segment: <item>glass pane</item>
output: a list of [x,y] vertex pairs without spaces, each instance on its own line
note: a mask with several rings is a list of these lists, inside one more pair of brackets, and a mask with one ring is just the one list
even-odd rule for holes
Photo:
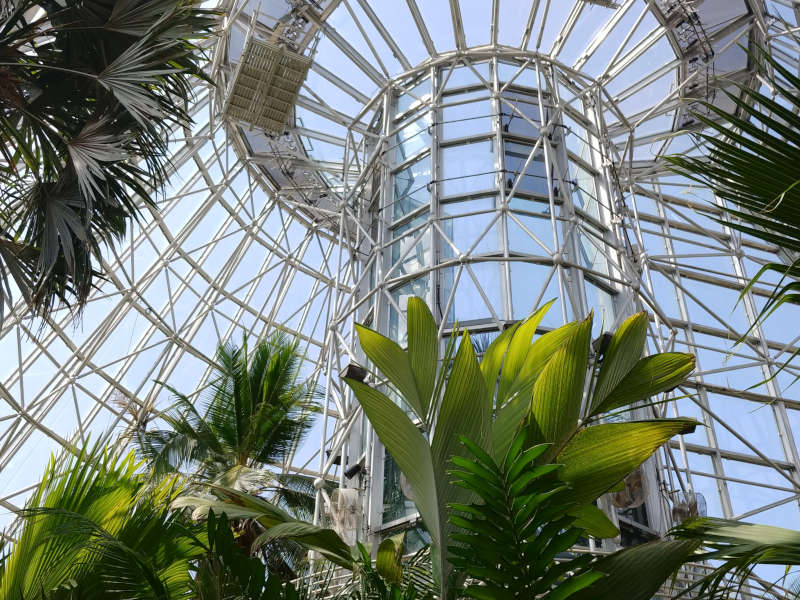
[[539,129],[541,121],[541,112],[538,102],[535,97],[523,94],[505,93],[501,102],[501,125],[505,133],[528,137],[539,137]]
[[[548,197],[548,188],[545,162],[543,156],[539,153],[531,162],[526,169],[516,191],[532,193]],[[505,159],[506,187],[509,191],[517,181],[534,146],[509,142],[505,142]]]
[[511,252],[541,256],[551,254],[554,246],[553,241],[553,232],[551,220],[547,217],[539,217],[520,214],[514,214],[512,218],[510,213],[507,219],[508,229],[508,245]]
[[458,218],[442,220],[440,224],[443,232],[449,241],[457,247],[458,253],[447,240],[442,240],[442,253],[445,258],[453,258],[460,253],[467,254],[481,254],[499,251],[499,229],[496,221],[492,223],[495,218],[494,212],[482,214],[472,215]]
[[[556,273],[551,276],[553,269],[547,265],[540,265],[518,262],[510,262],[513,319],[523,319],[527,317],[537,308],[552,299],[560,298]],[[562,325],[561,310],[561,305],[557,301],[543,318],[542,325],[548,327],[557,327]],[[541,293],[546,283],[548,285],[543,294]],[[568,317],[572,316],[568,305]]]
[[[492,316],[490,311],[467,268],[464,266],[459,277],[454,299],[446,319],[446,323],[451,324],[455,322],[464,323],[489,320]],[[479,282],[484,293],[498,316],[502,317],[502,308],[501,263],[497,262],[470,263],[472,271]],[[441,271],[442,286],[441,309],[445,308],[453,289],[459,267],[451,267]]]
[[[444,139],[449,139],[490,133],[492,129],[492,106],[488,98],[451,106],[444,106],[443,111],[443,126],[442,130]],[[455,95],[447,98],[447,102],[455,102],[476,96],[486,96],[486,91],[476,93]]]
[[599,207],[597,204],[597,194],[595,186],[595,179],[593,175],[584,169],[578,166],[573,164],[573,175],[575,182],[573,186],[573,201],[576,207],[582,208],[586,213],[599,220]]
[[493,143],[490,139],[486,141],[449,147],[442,149],[442,182],[441,193],[445,196],[471,193],[484,190],[490,190],[495,188]]
[[402,346],[405,346],[407,342],[407,324],[405,315],[407,308],[408,299],[412,296],[417,296],[427,301],[428,293],[428,275],[406,283],[397,288],[393,289],[390,293],[393,300],[400,308],[403,313],[402,317],[393,304],[389,303],[389,337]]
[[382,522],[386,523],[417,513],[415,503],[409,499],[405,492],[410,493],[410,486],[399,468],[389,453],[385,452],[384,456],[383,515]]
[[430,112],[426,112],[425,114],[409,123],[397,132],[394,137],[395,151],[395,164],[400,164],[424,150],[430,147],[431,139],[430,128],[432,121]]
[[[428,212],[414,218],[410,221],[392,230],[392,239],[399,240],[391,245],[391,262],[394,267],[401,260],[401,264],[392,270],[388,276],[395,277],[415,272],[429,265],[431,260],[430,243],[430,234],[423,226],[428,222]],[[417,239],[414,249],[409,250]]]
[[430,95],[430,80],[427,77],[409,89],[409,93],[402,93],[397,96],[397,115],[401,114],[405,112],[416,103],[429,97]]
[[425,157],[395,174],[394,179],[394,189],[393,218],[396,219],[423,206],[429,205],[430,199],[430,194],[427,187],[430,182],[430,156]]

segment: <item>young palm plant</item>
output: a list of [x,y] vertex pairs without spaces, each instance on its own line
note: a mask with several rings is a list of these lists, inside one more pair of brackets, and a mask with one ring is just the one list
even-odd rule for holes
[[32,310],[46,317],[60,302],[80,311],[99,275],[97,265],[103,248],[124,238],[130,219],[139,217],[143,206],[152,206],[169,170],[168,147],[174,129],[190,125],[188,106],[194,80],[205,79],[198,41],[208,37],[216,22],[216,13],[199,8],[200,0],[118,0],[45,2],[21,0],[4,3],[0,35],[0,170],[3,198],[0,202],[0,312],[15,287]]
[[[314,494],[313,482],[309,478],[298,475],[282,475],[276,472],[310,428],[316,408],[314,401],[316,390],[309,382],[297,381],[300,359],[296,344],[281,332],[259,342],[251,351],[245,339],[241,347],[231,344],[221,345],[217,351],[217,370],[213,377],[209,396],[204,406],[198,407],[187,396],[169,388],[178,397],[175,405],[162,416],[169,428],[137,431],[135,437],[139,452],[148,462],[154,475],[179,474],[189,486],[213,484],[220,487],[270,496],[271,500],[300,519],[308,519],[313,512]],[[284,570],[286,577],[294,574],[291,565],[302,552],[300,547],[283,544],[267,553],[274,572]],[[243,544],[249,547],[259,534],[252,521],[240,523]]]
[[172,481],[166,480],[154,488],[140,472],[132,453],[126,456],[116,455],[101,447],[51,460],[43,479],[21,516],[22,522],[0,575],[0,597],[10,600],[39,600],[44,598],[119,599],[129,598],[162,599],[185,597],[190,585],[189,565],[203,553],[201,542],[203,533],[199,527],[186,523],[168,508],[179,492]]
[[408,480],[421,517],[431,537],[433,566],[442,598],[447,598],[452,566],[447,554],[453,526],[448,521],[449,504],[468,505],[475,493],[450,483],[450,458],[469,456],[458,437],[464,436],[498,462],[504,461],[520,428],[527,427],[526,445],[550,444],[541,461],[563,464],[557,476],[569,489],[560,493],[569,495],[574,524],[597,537],[613,537],[619,532],[592,502],[616,486],[673,435],[692,431],[697,423],[690,419],[665,419],[600,423],[606,413],[623,409],[680,385],[694,368],[694,356],[680,353],[666,353],[643,357],[648,319],[644,312],[631,317],[616,331],[602,356],[590,357],[592,317],[549,332],[532,342],[535,331],[552,302],[499,336],[488,348],[479,364],[469,336],[465,331],[456,352],[457,335],[452,336],[440,361],[436,324],[423,299],[411,298],[408,304],[408,350],[368,328],[357,327],[362,350],[412,411],[413,419],[376,386],[346,378],[380,439]]

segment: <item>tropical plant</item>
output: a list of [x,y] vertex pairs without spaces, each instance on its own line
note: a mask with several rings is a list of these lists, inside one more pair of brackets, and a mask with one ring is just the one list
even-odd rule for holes
[[[674,539],[658,541],[627,549],[599,560],[594,567],[610,575],[579,595],[574,600],[610,600],[622,597],[633,600],[650,600],[658,588],[668,584],[686,562],[703,563],[703,567],[694,566],[690,572],[694,575],[694,581],[684,584],[683,589],[674,591],[675,598],[701,598],[705,600],[733,600],[737,598],[751,598],[751,590],[741,588],[759,585],[750,577],[758,565],[779,565],[785,567],[785,574],[789,573],[790,568],[800,566],[800,531],[730,520],[706,517],[687,521],[671,530],[668,535]],[[777,582],[767,582],[763,587],[768,588],[771,596],[782,597]],[[790,591],[786,598],[793,597]]]
[[235,540],[229,523],[224,513],[217,518],[212,510],[208,515],[207,524],[208,546],[205,555],[195,563],[190,596],[196,600],[277,600],[283,598],[287,600],[296,600],[309,597],[308,590],[302,583],[297,587],[290,582],[282,583],[278,577],[269,577],[263,563],[257,558],[248,555]]
[[465,591],[466,595],[481,600],[490,600],[539,598],[549,600],[566,599],[605,575],[590,568],[593,557],[588,554],[578,557],[557,557],[571,548],[584,533],[584,529],[575,526],[576,517],[569,514],[572,503],[562,492],[568,487],[550,475],[559,469],[560,465],[534,465],[535,461],[548,450],[549,444],[540,444],[524,450],[528,432],[524,428],[516,437],[504,459],[499,462],[471,441],[462,437],[461,441],[472,456],[468,458],[455,457],[454,484],[471,491],[479,500],[468,505],[451,504],[450,521],[455,527],[450,548],[452,565],[471,580]]
[[67,454],[50,462],[43,479],[22,513],[21,527],[6,559],[0,583],[0,597],[10,600],[34,600],[55,598],[108,599],[118,598],[167,599],[181,597],[188,592],[190,584],[189,564],[201,555],[203,532],[196,526],[186,523],[168,507],[179,491],[166,479],[154,488],[140,472],[132,453],[125,456],[115,454],[99,446],[74,455]]
[[199,409],[189,397],[168,386],[177,398],[175,404],[161,416],[169,428],[136,431],[134,441],[155,475],[180,474],[190,483],[215,483],[245,491],[274,493],[276,502],[304,515],[313,509],[313,484],[308,478],[277,474],[270,468],[282,465],[312,425],[312,419],[317,408],[314,402],[316,391],[310,383],[298,380],[300,360],[296,343],[282,333],[277,333],[249,349],[246,337],[240,347],[230,343],[218,346],[216,357],[216,367],[204,405]]
[[208,485],[211,493],[200,496],[182,495],[173,502],[172,507],[177,508],[189,507],[193,509],[192,516],[196,519],[207,519],[212,512],[219,515],[225,514],[227,519],[235,523],[247,522],[255,526],[255,535],[239,536],[236,541],[241,546],[244,541],[246,551],[253,553],[272,543],[287,540],[302,547],[306,551],[316,552],[324,558],[342,567],[349,569],[353,568],[353,557],[351,549],[333,530],[317,526],[295,518],[290,514],[271,502],[235,489],[214,485]]
[[96,267],[104,247],[124,239],[130,218],[139,219],[142,206],[155,206],[155,197],[169,173],[168,147],[174,129],[190,125],[188,102],[192,95],[193,80],[207,79],[201,69],[203,58],[196,41],[208,36],[216,22],[216,13],[200,8],[198,0],[123,0],[104,2],[22,0],[3,3],[0,30],[0,179],[4,195],[0,205],[0,311],[12,294],[12,281],[31,310],[46,316],[60,303],[80,311],[99,275]]
[[358,558],[351,582],[338,591],[335,598],[353,600],[434,600],[436,588],[430,574],[430,555],[425,548],[407,558],[403,556],[405,546],[404,533],[394,536],[385,538],[378,547],[374,564],[369,549],[357,542]]
[[[721,223],[773,245],[795,257],[800,251],[800,191],[797,167],[800,157],[800,98],[797,94],[800,78],[778,60],[766,49],[758,47],[752,56],[760,79],[771,92],[772,97],[747,85],[731,82],[735,93],[722,90],[736,107],[736,113],[730,113],[713,104],[704,103],[706,114],[694,115],[708,130],[696,135],[708,150],[706,157],[676,156],[667,157],[676,172],[710,188],[725,204],[719,206],[728,216],[715,218]],[[758,282],[771,287],[764,279],[765,273],[774,272],[781,277],[752,327],[767,317],[785,302],[800,303],[800,262],[795,260],[788,262],[769,262],[754,275],[743,293]]]
[[[694,368],[694,357],[682,353],[666,353],[643,357],[648,319],[644,312],[629,318],[613,336],[602,356],[589,357],[592,317],[561,327],[532,341],[535,331],[552,302],[535,312],[530,318],[504,331],[489,347],[479,365],[468,333],[452,335],[440,361],[436,324],[425,302],[413,297],[408,302],[408,347],[405,351],[393,341],[365,327],[356,327],[363,352],[387,379],[389,394],[396,392],[405,402],[411,417],[383,391],[358,380],[346,379],[379,437],[408,480],[421,517],[431,537],[434,574],[441,587],[441,598],[447,598],[452,565],[447,558],[452,526],[448,521],[448,504],[469,504],[475,497],[472,491],[451,484],[448,472],[451,458],[468,455],[458,439],[463,435],[498,462],[503,461],[523,423],[527,426],[526,448],[543,443],[551,445],[540,460],[565,465],[558,472],[559,479],[570,487],[575,524],[597,537],[612,537],[619,532],[592,502],[616,486],[671,436],[692,431],[697,423],[689,419],[668,419],[599,423],[607,412],[623,409],[681,384]],[[456,353],[456,338],[462,338]]]
[[[310,520],[313,515],[316,491],[311,478],[297,474],[284,474],[279,470],[310,428],[317,407],[315,403],[316,389],[312,384],[299,380],[300,356],[297,351],[297,343],[279,331],[250,349],[246,337],[240,347],[230,343],[218,347],[216,357],[217,368],[212,378],[205,404],[199,408],[189,397],[168,386],[178,400],[162,417],[169,428],[136,431],[134,437],[139,453],[146,458],[155,477],[179,474],[193,491],[211,484],[261,495],[287,510],[298,520]],[[277,540],[260,549],[272,572],[279,573],[286,579],[294,578],[305,551],[303,547],[287,539]],[[246,520],[235,523],[240,535],[240,543],[249,549],[260,532],[260,526]]]

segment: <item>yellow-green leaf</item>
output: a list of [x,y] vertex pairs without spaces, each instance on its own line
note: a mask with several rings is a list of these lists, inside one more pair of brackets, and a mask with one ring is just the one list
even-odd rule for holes
[[426,419],[425,411],[419,396],[415,379],[408,356],[404,350],[392,340],[366,327],[356,325],[361,346],[367,356],[398,391],[421,420]]

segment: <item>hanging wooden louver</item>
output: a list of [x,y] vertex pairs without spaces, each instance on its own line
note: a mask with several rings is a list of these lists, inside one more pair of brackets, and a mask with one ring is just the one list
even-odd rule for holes
[[313,58],[291,51],[286,46],[256,39],[251,34],[245,45],[226,101],[224,113],[226,117],[232,120],[240,121],[269,133],[282,134],[286,126],[301,86],[305,79]]

